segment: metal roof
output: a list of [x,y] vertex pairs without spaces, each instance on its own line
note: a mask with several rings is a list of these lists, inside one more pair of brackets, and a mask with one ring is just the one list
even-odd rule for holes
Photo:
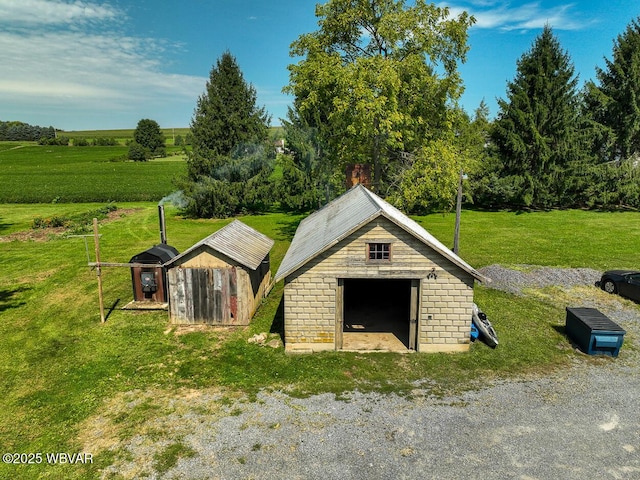
[[168,266],[175,263],[195,250],[204,246],[212,249],[221,253],[235,261],[253,270],[256,270],[274,245],[274,241],[265,235],[248,226],[239,220],[234,221],[210,235],[164,265]]
[[289,248],[275,276],[276,282],[293,273],[309,261],[377,217],[383,216],[409,233],[470,274],[479,281],[489,280],[473,268],[439,241],[416,222],[360,184],[357,184],[345,193],[306,218],[300,223]]
[[178,255],[178,251],[172,246],[165,244],[158,244],[137,254],[131,258],[130,263],[154,263],[163,264]]

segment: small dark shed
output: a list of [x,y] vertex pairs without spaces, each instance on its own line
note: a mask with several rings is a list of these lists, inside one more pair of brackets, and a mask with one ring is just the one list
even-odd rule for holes
[[131,271],[134,301],[139,302],[149,302],[166,303],[168,298],[167,291],[166,270],[162,265],[178,255],[178,251],[172,246],[165,244],[158,244],[132,257],[129,263],[134,264],[141,264],[138,266],[132,266]]
[[202,323],[216,325],[248,325],[257,307],[264,296],[271,279],[269,252],[274,243],[271,239],[238,220],[234,221],[199,242],[166,264],[168,281],[170,321],[175,324],[185,324]]

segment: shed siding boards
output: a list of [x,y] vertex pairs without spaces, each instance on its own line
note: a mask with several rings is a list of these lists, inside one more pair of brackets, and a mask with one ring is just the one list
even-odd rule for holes
[[[192,247],[168,263],[169,303],[170,322],[176,324],[248,325],[262,299],[271,280],[269,251],[274,241],[236,220]],[[218,248],[225,250],[230,255],[220,252]]]
[[[408,279],[419,280],[417,351],[463,351],[468,349],[474,277],[443,257],[437,252],[384,217],[379,217],[350,235],[310,261],[285,279],[284,303],[285,331],[285,345],[289,351],[315,351],[335,349],[336,334],[338,279],[345,278]],[[368,263],[366,253],[367,243],[391,243],[392,258],[390,262]]]

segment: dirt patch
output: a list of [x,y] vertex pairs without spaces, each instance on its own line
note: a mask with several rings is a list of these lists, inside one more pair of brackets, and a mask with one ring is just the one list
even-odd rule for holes
[[[29,230],[17,232],[4,236],[0,236],[0,243],[13,242],[13,241],[24,242],[32,241],[37,242],[46,242],[68,234],[72,227],[46,227],[44,228],[34,228]],[[99,221],[100,224],[111,223],[135,212],[141,209],[118,209],[107,213],[106,218]]]
[[172,333],[177,336],[198,332],[207,333],[220,333],[224,335],[227,335],[233,332],[237,331],[238,327],[228,326],[229,327],[216,326],[212,326],[204,324],[196,324],[192,325],[172,325],[167,328],[164,332],[166,334]]
[[17,232],[4,236],[0,236],[0,242],[10,242],[14,241],[25,242],[30,241],[41,242],[45,242],[62,235],[66,232],[67,229],[63,227],[57,227],[53,228],[49,227],[49,228],[34,229],[26,231]]

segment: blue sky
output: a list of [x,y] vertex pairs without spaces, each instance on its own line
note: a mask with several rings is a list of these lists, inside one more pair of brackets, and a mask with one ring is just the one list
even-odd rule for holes
[[[183,0],[178,2],[162,0],[0,0],[0,121],[13,120],[70,130],[133,128],[141,118],[154,118],[163,128],[188,127],[198,98],[204,91],[210,70],[222,53],[228,49],[236,58],[245,78],[258,91],[258,104],[272,114],[272,125],[278,125],[292,99],[280,92],[288,82],[289,46],[300,34],[316,30],[315,0]],[[470,30],[468,59],[460,68],[466,90],[461,103],[468,112],[473,112],[484,98],[492,116],[497,113],[496,98],[506,97],[506,83],[515,77],[517,59],[529,49],[547,22],[573,61],[580,83],[594,77],[596,65],[603,67],[605,57],[610,59],[614,40],[640,12],[640,2],[629,0],[554,1],[450,0],[436,4],[450,7],[452,12],[467,9],[478,21]]]

